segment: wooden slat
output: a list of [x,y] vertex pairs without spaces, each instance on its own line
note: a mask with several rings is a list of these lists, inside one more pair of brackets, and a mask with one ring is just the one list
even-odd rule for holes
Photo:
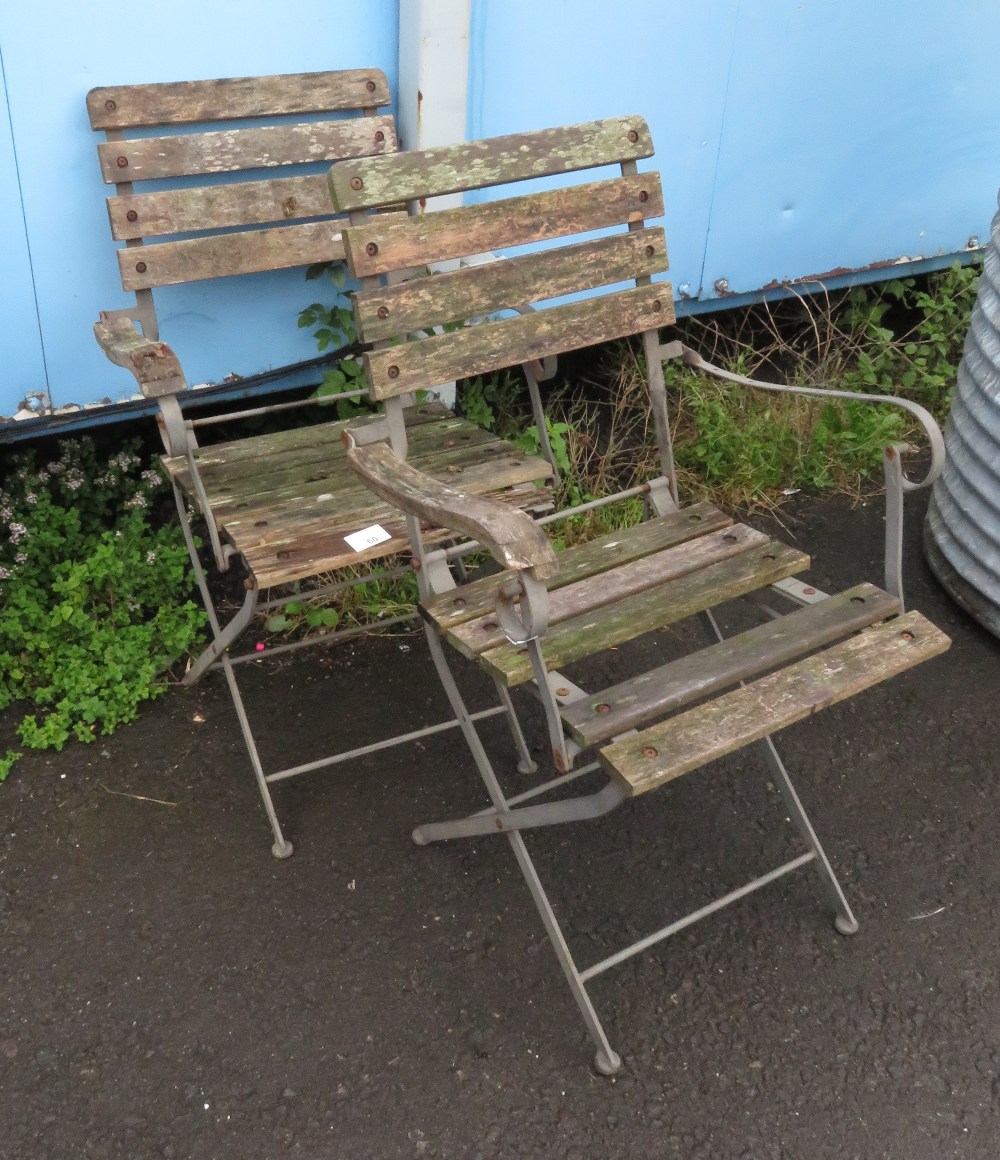
[[947,650],[951,641],[918,613],[913,612],[867,630],[852,638],[624,740],[616,742],[600,751],[600,762],[630,797],[643,793],[777,731]]
[[[705,501],[687,508],[622,529],[569,548],[559,553],[559,574],[548,584],[549,592],[607,571],[618,566],[731,525],[732,519]],[[422,614],[444,631],[488,613],[494,608],[500,587],[515,574],[509,571],[464,584],[460,590],[429,597],[422,604]]]
[[[621,565],[600,574],[552,591],[549,600],[549,628],[573,617],[586,616],[605,606],[768,543],[768,537],[741,524],[730,527]],[[474,658],[506,641],[506,635],[492,612],[454,627],[447,634],[449,642],[467,657]]]
[[110,197],[107,203],[113,238],[118,241],[164,235],[333,216],[324,175],[310,175],[228,184],[218,184]]
[[123,288],[129,291],[227,276],[287,268],[319,262],[341,260],[344,255],[340,223],[332,220],[157,243],[117,251]]
[[365,354],[364,366],[373,397],[383,399],[414,390],[428,388],[586,346],[669,325],[675,319],[669,283],[658,283],[533,312],[527,315],[482,324]]
[[415,268],[460,257],[514,247],[658,217],[664,213],[660,176],[653,172],[588,183],[414,216],[389,223],[385,217],[374,217],[345,231],[345,242],[355,276],[364,277],[399,269]]
[[662,228],[651,228],[532,253],[486,265],[478,265],[355,294],[354,309],[357,330],[366,342],[374,342],[463,319],[469,319],[662,272],[667,269],[666,241]]
[[333,168],[330,174],[331,197],[338,210],[345,212],[557,174],[652,156],[653,148],[648,126],[642,117],[630,116],[455,144],[457,145],[399,154],[375,166],[362,160]]
[[107,142],[97,145],[102,174],[106,183],[139,181],[148,179],[230,172],[302,163],[331,161],[393,151],[396,147],[393,119],[389,115],[186,134]]
[[378,68],[264,76],[95,88],[87,94],[87,107],[92,129],[101,130],[203,122],[366,108],[387,105],[391,100],[386,76]]
[[861,584],[843,593],[805,607],[562,708],[561,715],[571,735],[583,749],[641,726],[695,701],[762,674],[900,612],[898,599],[869,584]]
[[[549,669],[555,669],[658,628],[665,626],[806,569],[809,565],[809,556],[774,541],[650,589],[584,616],[573,618],[551,628],[541,640],[543,654]],[[490,673],[512,687],[531,679],[533,675],[527,650],[511,644],[505,644],[481,654],[480,662]]]

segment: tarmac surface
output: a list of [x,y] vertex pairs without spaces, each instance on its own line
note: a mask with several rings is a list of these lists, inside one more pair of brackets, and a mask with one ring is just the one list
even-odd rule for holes
[[[418,848],[408,838],[413,824],[480,809],[486,799],[455,731],[276,786],[276,806],[297,851],[287,862],[271,858],[269,832],[220,675],[151,703],[138,722],[90,746],[27,755],[0,789],[0,1159],[64,1158],[623,1157],[695,1160],[991,1160],[1000,1154],[1000,713],[1000,643],[978,628],[939,589],[920,558],[920,499],[908,516],[907,599],[953,637],[952,650],[917,670],[786,731],[777,742],[862,927],[852,939],[836,934],[814,870],[806,867],[594,980],[590,992],[624,1068],[613,1081],[592,1071],[593,1051],[504,837]],[[528,843],[582,966],[794,856],[800,849],[761,764],[738,755],[624,806],[606,819],[531,835]],[[447,717],[422,635],[376,636],[239,670],[270,768]],[[844,501],[801,501],[782,514],[786,538],[814,554],[813,583],[834,591],[880,575],[881,500],[852,512]],[[593,688],[625,671],[628,649],[572,674]],[[509,749],[503,726],[491,721],[482,733],[494,755]],[[639,641],[637,651],[676,646],[684,631]]]

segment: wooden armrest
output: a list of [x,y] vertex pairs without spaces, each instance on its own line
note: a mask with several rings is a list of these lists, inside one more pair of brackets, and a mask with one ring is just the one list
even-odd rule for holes
[[530,571],[535,579],[542,581],[554,578],[558,572],[558,560],[541,527],[524,512],[496,501],[470,495],[417,470],[396,456],[387,443],[358,444],[348,429],[343,435],[349,465],[367,484],[376,495],[404,511],[431,523],[479,541],[503,567]]
[[174,394],[186,389],[187,385],[177,356],[167,344],[146,339],[128,318],[103,316],[94,326],[95,337],[107,356],[113,363],[129,370],[135,378],[144,396],[151,398]]

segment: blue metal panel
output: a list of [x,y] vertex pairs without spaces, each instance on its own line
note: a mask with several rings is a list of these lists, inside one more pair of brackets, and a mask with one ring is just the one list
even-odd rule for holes
[[3,280],[3,308],[0,314],[0,348],[3,370],[0,380],[0,414],[12,414],[20,400],[30,392],[45,390],[45,371],[34,295],[15,156],[7,108],[2,56],[0,56],[0,219],[4,224],[0,231],[0,268]]
[[[32,5],[4,5],[0,18],[0,42],[6,67],[11,120],[21,183],[50,391],[58,404],[128,397],[135,388],[129,374],[107,363],[93,339],[92,328],[100,310],[127,306],[134,300],[121,289],[104,204],[108,190],[100,180],[95,147],[100,136],[90,130],[85,111],[85,94],[92,86],[373,66],[383,69],[396,91],[397,0],[301,0],[285,12],[262,0],[173,0],[167,5],[134,5],[123,15],[56,0],[40,0]],[[242,279],[228,279],[157,292],[162,334],[178,351],[193,383],[220,379],[231,371],[248,374],[315,355],[315,349],[296,325],[297,310],[315,298],[315,285],[305,283],[300,270]],[[0,350],[21,342],[24,325],[0,313]],[[0,413],[9,413],[12,404],[0,383]]]
[[1000,6],[989,0],[944,5],[938,0],[912,0],[904,6],[860,0],[758,0],[740,5],[702,285],[709,294],[717,279],[726,279],[730,292],[753,291],[771,282],[855,269],[886,261],[925,258],[964,250],[971,235],[987,240],[991,207],[1000,179],[1000,73],[996,68],[996,47],[1000,34]]

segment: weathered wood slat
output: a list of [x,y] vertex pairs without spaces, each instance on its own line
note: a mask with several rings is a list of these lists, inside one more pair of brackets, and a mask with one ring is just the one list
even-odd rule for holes
[[662,272],[667,269],[666,241],[662,228],[651,228],[537,252],[483,266],[455,270],[386,287],[358,292],[353,299],[357,330],[369,343],[464,319],[469,319]]
[[333,121],[324,121],[134,139],[101,143],[98,152],[103,177],[106,183],[143,181],[148,179],[221,173],[303,163],[333,161],[395,150],[396,142],[393,120],[388,115]]
[[330,171],[330,186],[333,203],[342,212],[362,209],[579,170],[652,156],[653,148],[648,126],[640,116],[629,116],[545,130],[534,131],[395,155],[389,164],[372,165],[357,161]]
[[[573,618],[551,628],[542,639],[542,651],[549,669],[555,669],[685,618],[804,570],[809,566],[809,556],[776,542],[769,543],[657,586],[586,615]],[[505,644],[481,654],[480,662],[490,673],[512,687],[531,679],[533,675],[527,650],[511,644]]]
[[319,262],[342,260],[344,252],[339,221],[331,220],[215,235],[120,249],[117,253],[123,288],[132,291],[214,278],[288,268]]
[[107,203],[113,238],[120,241],[132,239],[333,216],[324,175],[311,174],[229,184],[209,185],[109,197]]
[[899,612],[899,600],[867,582],[667,664],[562,708],[562,716],[571,736],[584,748],[605,741],[745,680],[749,680]]
[[461,378],[477,375],[667,325],[674,321],[672,297],[668,283],[658,283],[549,308],[501,321],[494,321],[372,352],[364,356],[364,366],[373,397],[382,400],[409,391],[437,386]]
[[420,472],[396,456],[387,444],[376,443],[347,449],[348,462],[374,492],[388,502],[436,526],[448,528],[456,533],[478,540],[505,568],[529,569],[536,578],[543,581],[556,574],[558,566],[555,554],[542,529],[524,514],[482,499],[463,489],[453,487]]
[[[404,520],[396,508],[384,503],[338,520],[325,519],[304,530],[300,529],[294,538],[284,546],[267,539],[234,538],[261,587],[267,587],[289,583],[347,566],[401,552],[409,552],[410,547]],[[359,553],[351,549],[343,537],[377,522],[390,534],[391,539],[369,550]],[[495,498],[512,507],[530,510],[545,500],[546,492],[529,486],[508,488]],[[425,542],[431,545],[453,537],[446,529],[427,528],[424,533]]]
[[779,730],[947,650],[951,641],[918,613],[912,612],[867,630],[843,642],[605,748],[599,754],[602,765],[630,796],[639,795]]
[[[742,525],[733,526],[618,566],[600,574],[553,591],[549,598],[549,628],[571,618],[588,615],[600,608],[767,543],[768,539],[764,534]],[[507,639],[495,616],[489,612],[483,616],[460,624],[447,633],[448,641],[465,656],[472,658],[503,643]]]
[[[619,566],[729,526],[733,523],[732,519],[705,501],[687,508],[622,529],[569,548],[558,554],[559,574],[547,583],[550,592]],[[464,622],[484,616],[493,610],[500,588],[515,573],[507,571],[464,584],[460,590],[430,597],[423,601],[421,611],[425,618],[447,631]]]
[[660,174],[653,172],[582,184],[563,189],[544,191],[390,221],[382,215],[345,230],[345,244],[357,277],[365,277],[394,270],[416,268],[464,256],[520,246],[658,217],[664,212]]
[[388,104],[391,100],[386,76],[378,69],[333,71],[95,88],[87,94],[87,108],[92,128],[99,130],[191,123],[369,108]]

